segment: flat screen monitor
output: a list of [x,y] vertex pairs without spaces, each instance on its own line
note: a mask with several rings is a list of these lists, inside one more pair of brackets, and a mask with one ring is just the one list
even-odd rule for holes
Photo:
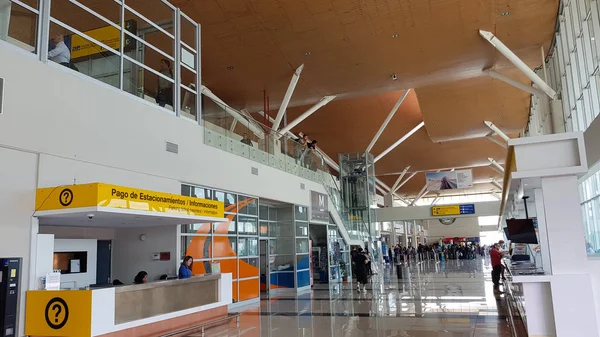
[[538,244],[537,236],[535,230],[534,224],[532,219],[506,219],[509,236],[512,243]]
[[507,227],[504,227],[503,229],[507,240],[511,240],[510,237],[510,235]]

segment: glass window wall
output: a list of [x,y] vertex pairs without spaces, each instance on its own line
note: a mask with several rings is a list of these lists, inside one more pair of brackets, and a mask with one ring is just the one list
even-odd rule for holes
[[[182,194],[187,196],[207,198],[225,202],[225,217],[230,221],[222,223],[190,224],[181,225],[181,258],[187,255],[194,257],[193,273],[197,274],[210,273],[214,264],[219,263],[221,272],[233,274],[233,297],[234,301],[246,300],[259,297],[259,256],[258,213],[259,200],[255,198],[198,186],[182,185]],[[257,211],[245,209],[250,205],[254,205]]]

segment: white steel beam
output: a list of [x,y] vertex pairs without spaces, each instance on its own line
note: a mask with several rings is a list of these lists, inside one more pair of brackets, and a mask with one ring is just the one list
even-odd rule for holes
[[413,172],[409,177],[399,184],[398,185],[394,191],[395,192],[399,189],[411,179],[419,172]]
[[422,127],[424,126],[424,122],[421,122],[421,123],[407,133],[401,138],[385,150],[374,159],[374,163],[378,161],[403,142]]
[[483,71],[489,76],[502,81],[519,89],[529,93],[535,95],[542,97],[547,94],[543,91],[538,89],[524,84],[499,73],[491,69]]
[[201,94],[202,94],[211,99],[222,106],[226,112],[232,116],[236,120],[244,125],[248,124],[248,129],[252,132],[257,136],[262,139],[264,138],[264,133],[259,127],[252,123],[248,123],[247,119],[242,116],[239,112],[229,106],[217,96],[209,89],[206,86],[202,85],[201,90]]
[[282,135],[290,131],[294,127],[300,123],[319,109],[337,97],[334,95],[332,96],[326,96],[322,98],[319,102],[314,105],[294,120],[278,131],[280,135]]
[[304,67],[304,64],[301,64],[296,70],[293,75],[280,107],[275,119],[272,129],[274,130],[278,130],[283,117],[289,103],[298,81],[301,73]]
[[380,179],[376,178],[376,184],[378,184],[388,191],[387,193],[391,193],[393,196],[397,198],[401,201],[408,205],[409,203],[406,199],[396,193],[388,192],[392,190],[391,189],[389,186],[382,181]]
[[486,138],[490,141],[506,149],[508,148],[508,147],[507,143],[501,141],[497,139],[492,135],[486,135]]
[[396,191],[398,186],[405,175],[410,168],[410,166],[407,166],[400,175],[393,185],[391,189],[391,193],[395,192]]
[[232,123],[229,131],[232,132],[234,132],[236,126],[238,121],[236,120],[238,119],[234,119]]
[[483,30],[479,30],[479,34],[484,38],[491,44],[522,72],[544,92],[552,99],[556,99],[557,95],[555,91],[543,80],[533,71],[515,54],[505,45],[492,33],[488,31]]
[[427,184],[425,184],[425,185],[422,189],[413,200],[410,205],[410,206],[414,206],[416,203],[418,201],[425,195],[429,192],[427,188]]
[[507,143],[510,139],[510,138],[496,126],[490,121],[484,121],[484,124],[487,126],[499,136],[505,140]]
[[494,179],[492,179],[491,184],[495,186],[501,190],[501,191],[503,190],[503,186]]
[[433,200],[431,204],[432,206],[436,204],[440,199],[440,195],[437,195]]
[[368,146],[366,150],[367,153],[371,151],[373,147],[385,129],[397,111],[407,96],[411,89],[406,89],[394,106],[382,124],[372,140]]
[[492,158],[488,158],[488,161],[490,161],[492,167],[494,168],[499,172],[503,174],[504,174],[505,170],[499,163]]

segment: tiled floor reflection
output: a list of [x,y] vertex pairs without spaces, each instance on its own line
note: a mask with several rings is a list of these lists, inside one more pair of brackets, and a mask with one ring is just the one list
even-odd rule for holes
[[367,293],[359,293],[348,284],[315,285],[312,291],[295,296],[263,296],[259,305],[243,311],[239,330],[233,324],[212,328],[206,331],[206,336],[223,336],[306,337],[334,336],[347,337],[362,336],[385,337],[389,336],[408,337],[483,337],[510,336],[502,299],[495,299],[492,290],[489,262],[482,258],[470,261],[449,261],[444,263],[424,262],[418,266],[411,266],[409,274],[399,281],[394,271],[387,267],[382,274],[373,277]]

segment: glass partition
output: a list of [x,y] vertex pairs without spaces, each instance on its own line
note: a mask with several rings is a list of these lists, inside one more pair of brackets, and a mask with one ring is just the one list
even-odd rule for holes
[[192,120],[197,120],[199,103],[197,87],[201,77],[197,70],[199,62],[199,25],[166,0],[124,0],[104,1],[100,6],[96,0],[4,0],[0,11],[0,39],[38,55],[41,61],[59,64],[72,71],[79,72]]

